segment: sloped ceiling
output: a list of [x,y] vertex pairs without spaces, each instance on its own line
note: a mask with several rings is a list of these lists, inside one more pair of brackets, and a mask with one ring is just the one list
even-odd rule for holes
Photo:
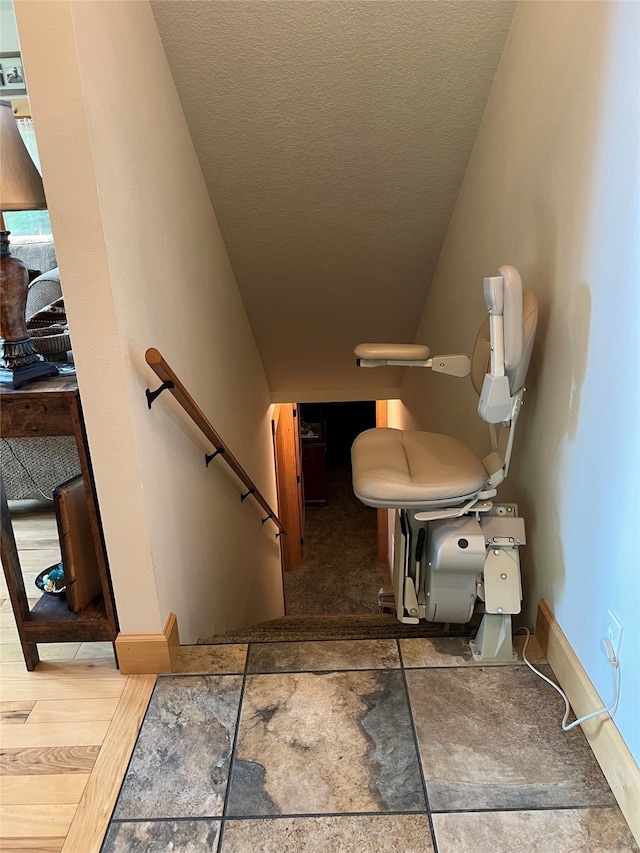
[[275,400],[363,399],[400,383],[397,370],[357,370],[352,347],[363,341],[413,342],[516,3],[479,0],[368,0],[259,0],[255,2],[155,0],[153,10],[191,133]]

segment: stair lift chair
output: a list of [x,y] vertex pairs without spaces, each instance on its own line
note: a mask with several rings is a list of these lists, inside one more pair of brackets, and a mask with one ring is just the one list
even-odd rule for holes
[[490,426],[492,452],[482,460],[459,439],[434,433],[386,428],[370,429],[357,436],[352,448],[353,489],[356,496],[366,506],[396,510],[393,564],[393,596],[397,618],[404,623],[417,624],[421,618],[431,622],[464,624],[470,621],[475,611],[484,615],[471,649],[474,660],[513,660],[511,616],[520,612],[522,596],[518,547],[525,542],[524,520],[518,517],[516,505],[492,502],[508,473],[516,423],[523,399],[525,378],[533,346],[537,320],[537,301],[531,292],[523,291],[520,275],[514,267],[504,265],[492,276],[484,279],[484,296],[489,313],[477,336],[471,361],[465,354],[431,357],[429,348],[421,345],[361,344],[355,350],[358,367],[397,366],[422,367],[460,377],[470,375],[479,398],[478,413]]

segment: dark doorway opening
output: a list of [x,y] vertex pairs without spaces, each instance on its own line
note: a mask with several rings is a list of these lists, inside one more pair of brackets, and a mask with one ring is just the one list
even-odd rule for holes
[[376,511],[364,507],[352,493],[350,453],[354,439],[360,432],[376,426],[376,403],[372,401],[351,402],[307,403],[299,405],[302,463],[305,494],[305,514],[304,559],[297,569],[285,574],[285,598],[287,615],[327,615],[373,613],[378,611],[378,589],[389,581],[385,566],[378,563]]

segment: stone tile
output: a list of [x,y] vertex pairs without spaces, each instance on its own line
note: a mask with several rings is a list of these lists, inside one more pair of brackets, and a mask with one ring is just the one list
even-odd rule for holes
[[105,839],[101,853],[167,853],[203,853],[217,850],[220,826],[220,822],[216,820],[189,820],[187,821],[165,821],[112,823]]
[[586,809],[440,814],[433,815],[434,826],[439,853],[467,853],[472,850],[476,853],[554,853],[634,853],[638,848],[620,811],[616,808],[590,808]]
[[257,673],[304,671],[325,671],[400,668],[400,660],[395,640],[376,640],[342,641],[313,641],[252,644],[249,653],[248,672]]
[[[484,662],[479,663],[473,660],[469,645],[469,638],[455,638],[437,637],[435,638],[421,638],[401,639],[400,642],[403,664],[406,668],[433,667],[451,667],[470,666],[474,667],[502,665],[511,665],[516,662]],[[531,637],[527,645],[526,655],[528,660],[536,666],[544,664],[546,660],[535,637]],[[514,638],[514,649],[518,654],[518,663],[523,663],[522,652],[526,637],[519,635]]]
[[203,645],[181,646],[175,665],[175,673],[226,674],[244,673],[248,644],[222,644],[220,645]]
[[368,815],[359,816],[279,818],[267,820],[229,820],[225,822],[221,853],[245,853],[252,851],[267,853],[370,853],[432,853],[431,833],[427,815]]
[[257,675],[247,676],[227,816],[247,816],[402,811],[423,811],[425,802],[402,675],[397,669],[375,671]]
[[[430,805],[433,811],[553,808],[616,804],[605,779],[580,728],[564,733],[560,724],[565,709],[561,697],[525,666],[407,670],[406,674]],[[542,667],[546,674],[551,675],[550,667]]]
[[114,815],[116,819],[135,819],[209,817],[221,815],[227,786],[229,765],[237,718],[242,680],[241,676],[172,676],[159,677],[127,772]]

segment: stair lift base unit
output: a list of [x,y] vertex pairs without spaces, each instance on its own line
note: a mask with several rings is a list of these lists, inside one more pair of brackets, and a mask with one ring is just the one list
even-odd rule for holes
[[[381,428],[371,429],[357,436],[352,449],[353,491],[364,504],[396,511],[393,563],[393,591],[396,617],[403,623],[416,624],[422,619],[432,622],[467,624],[475,614],[482,614],[481,626],[470,646],[474,661],[513,661],[512,616],[520,612],[522,596],[519,547],[526,544],[524,524],[514,504],[492,503],[498,487],[508,474],[515,426],[524,396],[524,381],[534,342],[537,319],[537,301],[531,292],[523,291],[519,274],[515,267],[503,266],[483,283],[488,316],[478,334],[473,356],[430,356],[429,348],[420,345],[362,344],[354,350],[361,366],[407,365],[435,369],[456,376],[471,374],[472,382],[479,396],[478,415],[490,424],[491,452],[483,460],[456,438],[432,433]],[[389,604],[389,593],[383,589],[385,606]]]
[[[517,506],[501,504],[490,507],[487,515],[479,519],[473,515],[428,522],[416,520],[415,515],[404,510],[396,510],[394,569],[395,616],[403,623],[416,624],[422,619],[437,623],[465,624],[471,620],[475,612],[483,612],[482,622],[475,640],[470,643],[474,659],[508,661],[514,660],[511,641],[511,616],[520,612],[522,596],[518,548],[525,542],[523,519],[517,517]],[[500,536],[493,536],[497,529],[490,524],[494,518],[500,521]]]

